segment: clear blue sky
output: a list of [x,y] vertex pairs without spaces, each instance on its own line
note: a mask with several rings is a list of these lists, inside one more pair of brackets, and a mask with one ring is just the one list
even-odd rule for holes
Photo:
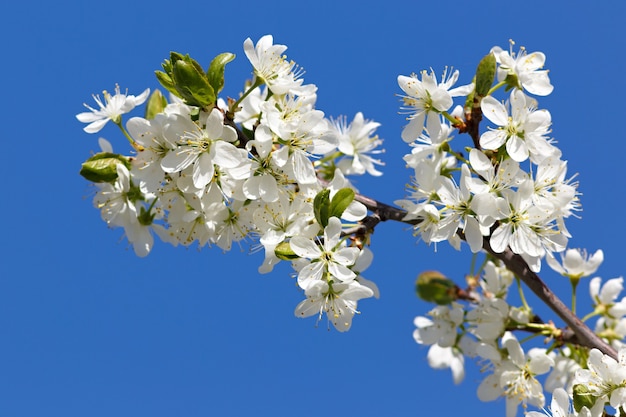
[[[3,241],[0,253],[0,417],[251,416],[443,416],[504,415],[504,401],[481,404],[474,393],[481,376],[472,362],[463,385],[453,387],[449,371],[431,371],[426,362],[427,349],[413,343],[413,318],[431,308],[413,295],[414,277],[425,269],[438,269],[460,280],[470,264],[444,244],[437,249],[419,243],[399,224],[381,225],[372,239],[375,259],[366,276],[379,284],[382,299],[364,301],[349,333],[343,334],[292,315],[301,296],[286,266],[265,277],[256,273],[261,257],[247,254],[247,247],[224,255],[218,250],[186,250],[157,243],[150,257],[138,259],[117,230],[108,230],[91,204],[92,188],[78,174],[80,163],[98,148],[96,135],[86,135],[74,117],[95,94],[119,84],[134,94],[158,86],[153,74],[172,50],[190,54],[205,65],[218,53],[230,50],[239,56],[228,68],[226,94],[236,95],[250,69],[242,50],[243,39],[273,33],[276,42],[290,46],[286,54],[306,70],[305,80],[319,86],[317,107],[330,116],[360,112],[383,124],[378,132],[386,141],[384,177],[356,182],[363,193],[387,202],[402,198],[409,175],[400,157],[409,150],[399,136],[405,120],[398,113],[396,76],[432,67],[439,74],[445,65],[460,69],[462,84],[470,81],[478,60],[495,44],[507,48],[510,37],[530,51],[544,51],[555,91],[539,103],[553,114],[553,134],[569,163],[569,173],[579,172],[583,220],[570,219],[571,247],[604,248],[606,261],[598,273],[606,279],[621,275],[625,269],[623,208],[626,204],[623,170],[626,145],[623,123],[626,35],[623,2],[541,1],[511,2],[339,2],[253,2],[71,1],[53,2],[15,2],[4,8],[0,29],[4,101],[0,172],[7,182],[0,205]],[[546,270],[543,276],[566,299],[567,287],[556,274]],[[100,132],[121,150],[127,145],[112,125]]]

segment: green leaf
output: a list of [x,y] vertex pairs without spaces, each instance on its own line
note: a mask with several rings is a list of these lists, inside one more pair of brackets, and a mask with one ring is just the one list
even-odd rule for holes
[[160,71],[155,72],[158,80],[168,91],[181,98],[189,105],[200,107],[205,109],[215,103],[216,99],[216,94],[204,71],[198,62],[192,59],[189,55],[185,55],[175,52],[170,52],[170,60],[165,60],[162,64],[164,72]]
[[157,79],[163,87],[173,94],[179,97],[180,97],[180,95],[175,86],[174,82],[168,74],[160,71],[155,71],[155,76],[156,74]]
[[216,102],[216,96],[212,86],[210,85],[206,76],[202,70],[199,71],[195,62],[189,58],[189,60],[180,60],[173,64],[173,79],[176,89],[187,104],[204,108]]
[[485,97],[491,88],[495,79],[496,69],[496,59],[494,53],[488,53],[479,63],[476,71],[475,92],[480,97]]
[[172,70],[172,64],[171,60],[167,59],[165,59],[163,63],[161,65],[166,74],[170,74]]
[[453,282],[438,271],[426,271],[419,275],[416,282],[416,291],[419,298],[425,301],[435,303],[439,305],[447,305],[456,300],[457,296],[456,286]]
[[108,182],[114,182],[117,178],[117,164],[123,163],[130,170],[130,161],[124,156],[106,152],[102,152],[92,156],[81,165],[80,175],[89,181],[97,183]]
[[596,404],[597,399],[585,384],[578,384],[573,386],[573,402],[574,408],[578,413],[585,405],[589,410]]
[[[172,51],[170,53],[170,59],[168,62],[166,59],[166,63],[171,63],[172,65],[176,62],[180,60],[184,60],[185,59],[185,55]],[[167,70],[166,71],[171,72],[172,68],[170,67],[169,71],[165,67],[163,68]]]
[[145,119],[152,120],[156,115],[156,114],[160,113],[164,110],[167,105],[167,100],[157,88],[151,95],[147,103],[145,111]]
[[188,54],[183,57],[184,61],[188,63],[193,65],[197,72],[198,72],[204,75],[204,70],[200,64],[196,61],[196,60],[192,59]]
[[315,196],[314,203],[314,214],[317,221],[324,229],[328,224],[329,215],[330,209],[330,189],[324,189]]
[[158,80],[162,85],[166,89],[173,94],[180,97],[178,92],[175,87],[174,82],[172,78],[173,67],[173,63],[183,58],[181,54],[174,52],[170,52],[170,59],[166,59],[161,65],[165,72],[159,71],[155,71],[155,74]]
[[342,188],[334,195],[330,204],[330,212],[329,217],[335,217],[340,218],[346,209],[354,199],[355,195],[354,191],[350,188]]
[[215,94],[219,94],[223,88],[224,84],[224,78],[225,68],[226,64],[232,61],[235,57],[235,55],[227,52],[228,53],[223,53],[215,57],[212,61],[207,72],[208,80],[215,92]]

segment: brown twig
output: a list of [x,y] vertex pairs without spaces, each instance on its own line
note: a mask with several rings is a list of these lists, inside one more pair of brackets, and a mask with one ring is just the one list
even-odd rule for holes
[[[489,243],[489,239],[484,237],[483,246],[484,250],[503,262],[506,267],[518,277],[549,307],[565,322],[573,334],[566,333],[568,340],[576,340],[579,345],[597,349],[617,359],[617,352],[599,337],[587,326],[555,295],[536,273],[532,272],[528,265],[520,255],[514,253],[508,248],[502,253],[495,253]],[[389,220],[415,225],[420,223],[421,219],[412,219],[404,220],[407,214],[405,210],[380,202],[364,195],[356,194],[354,199],[365,205],[374,215],[367,216],[361,224],[355,227],[352,233],[364,235],[371,233],[377,224]],[[475,105],[469,115],[466,132],[471,136],[475,146],[479,149],[479,131],[478,126],[482,117],[480,107]],[[241,144],[245,145],[249,139],[238,127],[231,118],[225,117],[226,124],[236,129]],[[459,230],[459,235],[464,239],[463,233]]]
[[[489,243],[489,239],[484,237],[483,249],[504,263],[506,267],[518,277],[547,305],[560,317],[574,334],[565,331],[564,335],[568,341],[575,341],[580,345],[592,348],[597,348],[604,353],[617,359],[617,351],[599,337],[587,326],[557,297],[535,272],[531,271],[528,265],[520,255],[514,253],[508,248],[502,253],[495,253]],[[406,211],[375,200],[369,197],[357,194],[354,199],[365,205],[369,210],[378,215],[381,221],[392,220],[414,225],[419,223],[420,219],[404,220]],[[464,235],[460,230],[459,234],[464,240]]]
[[592,348],[597,348],[605,354],[617,359],[617,353],[615,349],[600,338],[573,313],[550,289],[540,278],[535,272],[531,271],[528,265],[520,255],[513,253],[508,247],[504,252],[500,253],[494,252],[489,243],[489,239],[485,238],[483,244],[483,249],[504,263],[506,267],[522,280],[535,294],[559,316],[574,333],[580,345]]

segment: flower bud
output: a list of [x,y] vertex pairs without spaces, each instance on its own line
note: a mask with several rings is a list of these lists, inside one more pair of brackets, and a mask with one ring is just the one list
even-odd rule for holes
[[145,119],[150,120],[154,118],[156,114],[160,113],[164,110],[167,105],[167,100],[158,89],[155,89],[150,97],[147,102],[145,112]]
[[419,275],[416,282],[416,290],[418,297],[425,301],[435,303],[439,305],[447,305],[458,299],[457,294],[457,287],[454,282],[453,282],[438,271],[426,271]]
[[130,170],[130,161],[125,156],[107,152],[102,152],[92,156],[81,165],[80,175],[91,182],[100,183],[104,182],[113,183],[117,178],[117,164],[122,163]]
[[300,258],[291,248],[288,241],[284,241],[278,244],[274,250],[275,255],[280,259],[288,261]]

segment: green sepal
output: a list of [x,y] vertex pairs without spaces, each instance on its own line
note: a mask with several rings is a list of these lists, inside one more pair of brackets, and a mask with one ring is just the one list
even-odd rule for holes
[[183,98],[188,105],[197,106],[203,108],[215,103],[216,99],[215,93],[212,87],[202,69],[198,70],[197,63],[187,56],[188,59],[180,60],[173,64],[172,73],[172,78],[180,97]]
[[314,214],[317,221],[323,229],[327,226],[330,215],[330,189],[324,189],[315,196],[314,201]]
[[115,181],[118,177],[117,172],[117,164],[123,163],[130,171],[131,166],[128,158],[124,156],[107,152],[102,152],[92,156],[81,165],[80,175],[92,182],[99,183],[106,182],[110,183]]
[[293,260],[299,258],[299,257],[291,248],[288,241],[284,241],[278,244],[274,250],[275,255],[280,259],[288,261]]
[[342,188],[334,195],[330,204],[330,208],[329,217],[334,217],[341,218],[342,214],[354,199],[355,195],[354,191],[350,188]]
[[223,89],[224,85],[224,78],[225,68],[226,64],[230,62],[235,58],[235,54],[230,53],[226,52],[219,55],[214,58],[211,63],[207,71],[207,77],[209,82],[213,88],[216,95]]
[[475,92],[477,96],[484,97],[488,95],[488,93],[492,86],[495,79],[496,71],[496,59],[494,53],[490,53],[483,57],[477,66],[475,81]]
[[159,89],[155,89],[148,100],[145,111],[145,119],[151,120],[159,113],[163,111],[167,105],[167,99],[163,95]]
[[152,224],[154,220],[156,213],[152,213],[144,207],[140,207],[140,213],[137,218],[138,222],[142,225],[144,226],[148,226]]
[[435,303],[439,305],[447,305],[454,301],[458,298],[456,289],[457,287],[453,282],[438,271],[426,271],[419,275],[416,281],[416,291],[419,298],[425,301]]
[[574,386],[572,391],[573,393],[573,401],[574,409],[579,413],[583,406],[591,409],[596,404],[597,399],[585,384],[578,384]]
[[519,79],[515,73],[508,73],[504,81],[505,81],[506,84],[505,91],[509,91],[514,88],[522,89],[521,83],[520,83]]

